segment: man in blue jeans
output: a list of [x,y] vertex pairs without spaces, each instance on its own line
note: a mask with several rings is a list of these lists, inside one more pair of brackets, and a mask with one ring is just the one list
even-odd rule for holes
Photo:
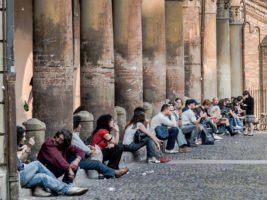
[[[178,126],[175,122],[171,121],[168,117],[171,116],[171,112],[170,105],[168,104],[164,104],[161,109],[161,112],[160,112],[152,118],[151,123],[151,131],[155,133],[157,137],[161,140],[168,140],[165,152],[168,153],[177,153],[180,151],[175,150],[175,142],[176,142],[179,131],[177,127]],[[166,129],[167,129],[167,133],[163,130]],[[165,135],[163,139],[163,134],[165,134]]]
[[[118,178],[127,173],[129,168],[125,167],[118,170],[115,170],[109,167],[101,162],[97,160],[90,160],[89,158],[85,158],[80,161],[79,166],[81,169],[88,170],[95,170],[104,175],[104,177],[108,178],[112,178],[114,177]],[[93,154],[96,149],[93,146],[89,145],[85,145],[85,144],[81,139],[79,135],[79,134],[81,127],[81,120],[80,116],[74,116],[73,119],[73,125],[74,131],[72,137],[72,145],[74,145],[83,150],[86,155],[86,157],[89,157],[92,152]]]
[[[17,157],[17,168],[19,172],[20,176],[20,181],[21,187],[29,188],[33,188],[37,186],[43,186],[44,188],[49,190],[50,191],[45,193],[46,195],[42,195],[43,196],[50,196],[52,192],[53,193],[59,195],[67,195],[72,196],[77,195],[81,195],[87,192],[89,190],[86,188],[72,187],[72,186],[65,183],[57,179],[43,164],[38,161],[35,161],[28,164],[23,164]],[[40,196],[40,195],[36,195],[36,196]],[[43,191],[42,194],[44,194],[44,193]]]
[[196,140],[199,130],[198,131],[198,126],[200,122],[202,115],[202,113],[199,119],[197,119],[195,114],[193,111],[196,107],[197,102],[193,99],[188,99],[187,102],[187,108],[182,114],[182,126],[181,128],[186,137],[188,144],[188,146],[193,147],[197,147]]
[[[38,161],[30,162],[29,164],[25,164],[21,162],[22,157],[26,160],[29,155],[31,148],[27,147],[25,152],[21,152],[20,157],[18,154],[16,165],[20,175],[20,183],[22,187],[30,188],[34,188],[33,195],[38,196],[46,197],[51,195],[51,192],[56,194],[71,195],[81,195],[87,192],[89,190],[86,188],[72,187],[69,185],[60,181],[42,164]],[[25,142],[26,140],[26,135],[24,127],[17,126],[17,142],[18,150],[22,146],[26,146]],[[43,189],[49,190],[48,192]],[[30,143],[33,145],[35,143]]]

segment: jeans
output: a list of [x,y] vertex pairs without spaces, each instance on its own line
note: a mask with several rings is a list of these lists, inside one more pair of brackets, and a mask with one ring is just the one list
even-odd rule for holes
[[231,117],[229,121],[231,126],[234,127],[238,126],[243,127],[243,125],[239,118],[237,117],[233,117],[232,119]]
[[188,146],[190,146],[190,144],[195,144],[195,143],[198,133],[196,125],[192,124],[187,124],[189,125],[184,125],[182,126],[182,130],[184,134],[187,141]]
[[95,170],[102,174],[107,178],[111,178],[115,176],[115,171],[99,161],[96,160],[82,159],[79,164],[79,166],[81,169],[88,170]]
[[[62,180],[64,182],[68,184],[71,184],[73,181],[73,179],[69,178],[68,172],[63,170],[63,169],[56,168],[55,166],[51,164],[47,164],[46,166],[57,178],[63,175],[64,173],[64,176]],[[74,155],[69,155],[68,159],[67,157],[67,162],[70,163],[76,159],[76,155],[72,154]],[[78,169],[74,170],[73,171],[75,174],[76,175]]]
[[134,152],[138,150],[144,146],[146,146],[147,154],[147,158],[151,158],[155,156],[155,146],[153,141],[150,137],[146,137],[139,143],[135,143],[133,142],[128,145],[124,145],[124,151]]
[[20,178],[21,186],[24,187],[31,188],[38,185],[45,186],[43,187],[47,188],[53,192],[59,194],[64,194],[68,192],[70,187],[68,184],[62,182],[55,177],[53,173],[48,170],[43,164],[38,161],[35,161],[24,165],[24,169],[19,172],[20,174]]
[[179,127],[178,129],[178,134],[177,138],[178,146],[181,147],[187,145],[187,142],[185,136],[183,132]]
[[171,150],[174,149],[176,140],[177,140],[178,132],[179,134],[179,129],[176,127],[171,127],[173,128],[169,128],[168,131],[169,135],[166,148],[167,150]]
[[119,169],[119,164],[123,151],[123,146],[121,145],[116,145],[112,148],[106,148],[102,149],[103,158],[103,162],[108,161],[106,160],[110,161],[108,163],[108,167],[109,167],[116,170]]

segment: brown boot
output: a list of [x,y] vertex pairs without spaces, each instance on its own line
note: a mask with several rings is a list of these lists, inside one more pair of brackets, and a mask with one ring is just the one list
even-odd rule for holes
[[115,170],[115,177],[118,178],[126,174],[129,170],[129,168],[127,167],[125,167],[118,170]]

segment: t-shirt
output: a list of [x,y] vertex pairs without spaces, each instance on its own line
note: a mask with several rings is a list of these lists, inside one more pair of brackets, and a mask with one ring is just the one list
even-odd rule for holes
[[169,119],[169,118],[162,113],[161,112],[159,113],[152,118],[151,123],[151,129],[150,127],[151,132],[154,132],[156,127],[163,125],[165,125],[169,127],[177,127],[177,124]]
[[217,105],[213,105],[213,107],[212,105],[208,111],[208,114],[219,119],[221,118],[221,111],[219,106]]
[[182,123],[183,125],[187,125],[192,123],[196,121],[196,117],[194,112],[190,109],[186,110],[186,111],[182,113]]
[[94,135],[92,139],[91,144],[92,146],[97,145],[99,146],[101,150],[105,148],[109,143],[109,141],[105,140],[104,135],[109,134],[109,131],[105,129],[99,129]]
[[132,143],[134,139],[134,135],[136,131],[140,128],[141,125],[142,127],[142,123],[138,122],[135,126],[132,124],[127,127],[124,134],[123,143],[124,145],[128,145]]

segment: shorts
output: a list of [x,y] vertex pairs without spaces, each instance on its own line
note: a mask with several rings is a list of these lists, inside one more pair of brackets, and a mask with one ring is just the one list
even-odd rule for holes
[[253,115],[246,115],[245,122],[248,123],[254,123],[255,121],[255,116]]

